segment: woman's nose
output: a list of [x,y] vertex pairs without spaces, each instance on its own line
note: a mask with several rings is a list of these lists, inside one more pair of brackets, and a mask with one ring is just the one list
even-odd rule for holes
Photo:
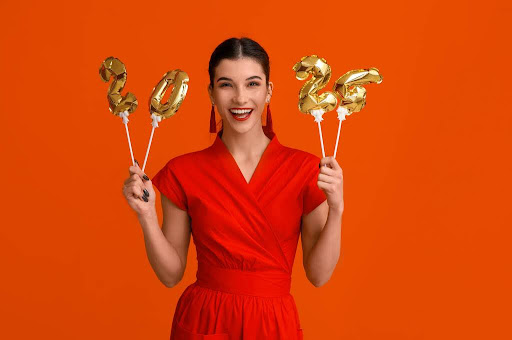
[[244,90],[240,90],[239,88],[235,94],[234,98],[234,102],[238,105],[240,105],[246,103],[247,99],[247,96]]

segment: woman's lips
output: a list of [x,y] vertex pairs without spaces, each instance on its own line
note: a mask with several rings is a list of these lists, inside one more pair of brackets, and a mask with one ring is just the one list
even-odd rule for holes
[[248,113],[242,114],[236,114],[230,111],[234,119],[238,121],[244,121],[248,119],[252,113],[253,111],[253,109],[250,109],[252,110]]

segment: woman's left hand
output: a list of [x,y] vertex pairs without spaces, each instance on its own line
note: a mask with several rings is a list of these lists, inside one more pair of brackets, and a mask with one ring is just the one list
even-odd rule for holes
[[335,158],[332,156],[321,158],[320,165],[320,171],[317,184],[320,189],[323,190],[327,197],[327,202],[330,209],[334,209],[343,212],[344,208],[343,191],[343,175],[342,170]]

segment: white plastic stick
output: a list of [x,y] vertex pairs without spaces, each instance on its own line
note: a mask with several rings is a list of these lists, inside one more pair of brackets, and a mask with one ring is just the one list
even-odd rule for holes
[[130,137],[128,127],[128,122],[129,122],[128,118],[129,112],[127,111],[123,111],[125,112],[121,112],[120,115],[122,117],[126,132],[129,145],[130,152],[132,161],[132,165],[135,166],[135,163],[132,149]]
[[325,158],[325,154],[323,140],[321,127],[321,123],[319,122],[318,121],[318,125],[320,140],[321,144],[322,152],[323,157]]
[[342,121],[346,119],[346,117],[344,117],[348,114],[348,110],[347,109],[342,107],[338,107],[337,110],[338,114],[339,124],[338,129],[336,142],[334,154],[334,158],[336,158],[337,148],[338,148],[338,144],[340,133],[342,122]]
[[314,119],[318,124],[319,133],[322,151],[323,158],[325,158],[325,154],[323,140],[321,126],[321,121],[323,120],[322,115],[325,113],[323,109],[318,109],[314,110],[311,110],[310,113],[315,119]]
[[152,138],[154,133],[155,128],[153,127],[152,129],[150,138],[146,153],[143,166],[142,168],[142,172],[144,172],[145,167],[147,160],[150,148],[152,142]]
[[338,144],[340,132],[342,122],[340,119],[339,123],[336,142],[334,153],[334,158],[336,158],[336,156]]
[[142,172],[145,172],[144,171],[148,157],[152,141],[153,135],[156,127],[157,129],[158,125],[158,122],[161,122],[162,118],[160,116],[156,116],[153,112],[151,115],[152,123],[152,129],[148,145],[144,161],[142,169]]

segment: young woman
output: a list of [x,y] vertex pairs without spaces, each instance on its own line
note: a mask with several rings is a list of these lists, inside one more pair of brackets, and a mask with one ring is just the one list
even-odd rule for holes
[[[177,304],[172,324],[171,339],[302,339],[303,333],[294,299],[290,292],[292,267],[300,233],[303,247],[303,263],[307,277],[312,284],[319,287],[328,281],[339,259],[341,235],[341,221],[344,208],[342,170],[333,157],[320,158],[312,154],[281,145],[272,129],[269,106],[273,85],[269,80],[269,57],[257,42],[247,38],[231,38],[220,44],[212,54],[209,66],[210,82],[208,91],[212,104],[211,132],[216,132],[214,105],[222,119],[222,127],[211,147],[172,158],[150,181],[137,165],[129,168],[130,176],[125,182],[123,192],[130,206],[135,210],[143,230],[148,259],[159,279],[168,287],[174,287],[182,278],[186,265],[191,233],[197,250],[198,269],[195,282],[186,287]],[[155,193],[152,184],[162,193],[163,226],[160,230],[155,207]],[[261,117],[267,103],[267,126],[262,126]]]

